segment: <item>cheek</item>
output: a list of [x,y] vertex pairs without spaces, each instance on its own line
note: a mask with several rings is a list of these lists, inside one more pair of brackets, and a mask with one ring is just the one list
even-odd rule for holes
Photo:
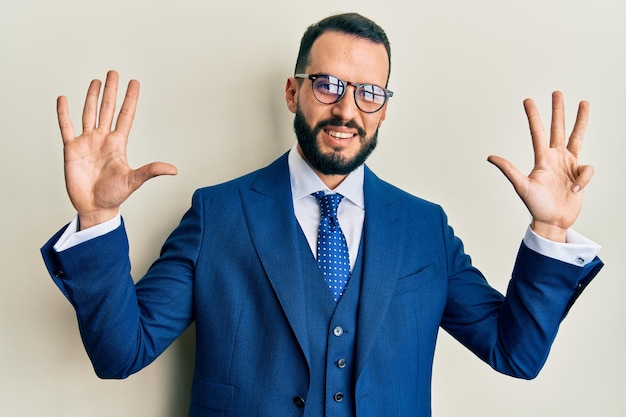
[[327,106],[317,105],[317,103],[313,104],[304,105],[300,102],[297,107],[304,118],[310,128],[314,129],[320,121],[328,119],[332,116],[326,107]]
[[374,117],[376,118],[369,118],[364,120],[364,127],[367,133],[368,137],[371,137],[382,124],[382,123],[384,119],[379,117]]

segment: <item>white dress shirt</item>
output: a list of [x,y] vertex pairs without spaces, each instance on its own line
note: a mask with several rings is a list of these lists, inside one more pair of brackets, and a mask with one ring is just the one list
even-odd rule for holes
[[364,194],[363,190],[364,174],[364,167],[360,166],[346,177],[335,190],[330,190],[302,157],[295,144],[289,154],[288,159],[294,210],[296,218],[307,240],[312,253],[317,259],[317,248],[318,232],[321,215],[320,207],[317,199],[311,194],[323,190],[325,194],[338,193],[344,196],[338,208],[337,219],[346,238],[351,271],[354,267],[359,248],[365,214]]
[[[354,266],[359,248],[365,214],[364,191],[363,193],[364,168],[361,166],[348,175],[344,181],[333,190],[329,189],[299,154],[296,143],[289,152],[288,161],[295,216],[306,238],[314,256],[317,257],[317,237],[320,218],[320,210],[317,200],[311,194],[319,191],[339,193],[345,196],[338,208],[338,220],[347,240],[351,270]],[[567,234],[567,243],[558,243],[544,238],[534,233],[529,226],[523,240],[529,248],[543,255],[574,265],[582,267],[593,260],[600,250],[601,246],[570,229]],[[119,214],[109,221],[78,232],[78,218],[74,218],[54,246],[55,251],[63,251],[91,239],[106,234],[121,225],[121,215]]]

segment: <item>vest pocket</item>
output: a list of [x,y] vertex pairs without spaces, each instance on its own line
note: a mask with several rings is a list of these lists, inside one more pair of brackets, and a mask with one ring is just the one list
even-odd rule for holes
[[194,377],[191,396],[191,403],[208,409],[226,412],[230,411],[232,408],[234,398],[235,386],[209,383]]

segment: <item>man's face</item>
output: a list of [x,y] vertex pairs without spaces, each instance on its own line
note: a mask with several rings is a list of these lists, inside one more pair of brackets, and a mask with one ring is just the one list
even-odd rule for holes
[[[301,84],[293,77],[287,81],[286,96],[288,107],[295,114],[294,129],[298,138],[299,151],[318,174],[345,176],[364,162],[376,145],[378,129],[385,117],[387,102],[377,113],[366,113],[359,110],[354,99],[354,86],[348,86],[345,95],[339,102],[332,104],[319,103],[313,94],[311,80],[301,80]],[[311,49],[309,66],[305,69],[307,74],[330,74],[343,80],[359,83],[369,83],[385,86],[388,74],[388,57],[384,45],[338,32],[326,32],[315,41]]]

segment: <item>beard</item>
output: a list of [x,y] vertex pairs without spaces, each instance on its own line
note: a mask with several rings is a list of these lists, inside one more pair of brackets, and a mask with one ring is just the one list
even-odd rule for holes
[[[366,138],[366,132],[355,121],[344,122],[337,118],[333,118],[320,121],[312,130],[308,125],[301,111],[297,107],[294,119],[294,130],[305,160],[317,171],[326,175],[346,175],[354,170],[363,164],[375,148],[377,144],[378,128],[370,138]],[[357,154],[351,158],[347,158],[341,154],[340,149],[336,149],[327,155],[321,152],[317,139],[318,134],[327,126],[345,126],[351,128],[356,129],[359,135],[361,146]]]

